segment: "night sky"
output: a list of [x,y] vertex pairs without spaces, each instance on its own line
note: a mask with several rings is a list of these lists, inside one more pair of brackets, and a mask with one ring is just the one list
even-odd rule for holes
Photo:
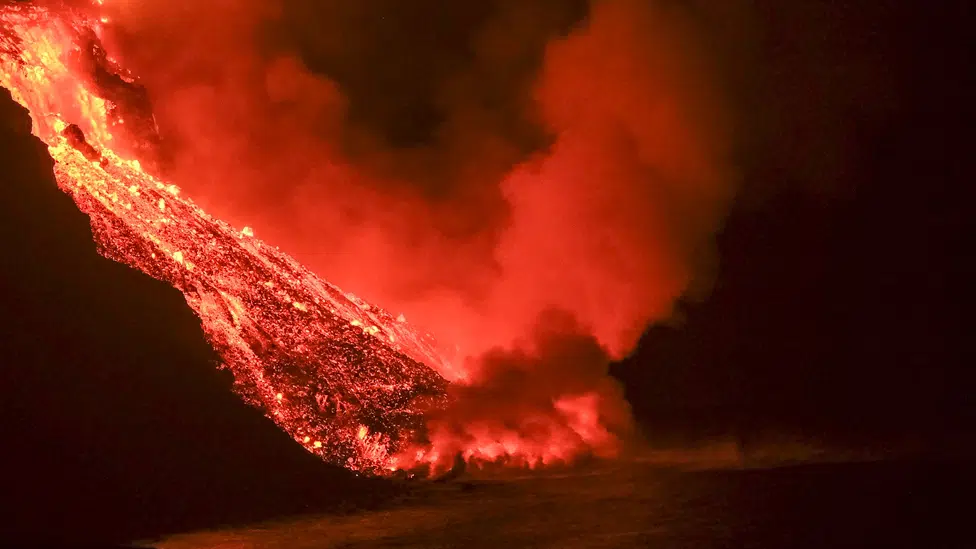
[[[969,64],[962,1],[915,7],[856,6],[846,2],[759,2],[722,9],[691,5],[722,53],[719,79],[728,92],[735,120],[736,197],[720,224],[711,268],[679,302],[676,314],[645,331],[634,354],[612,365],[642,430],[651,443],[680,445],[731,436],[746,442],[773,433],[855,444],[903,444],[935,456],[948,452],[976,427],[962,285],[970,279],[966,193],[970,180],[971,95],[963,83]],[[0,194],[0,355],[4,363],[0,420],[5,438],[4,489],[21,503],[2,523],[12,537],[31,535],[49,521],[97,537],[183,529],[326,507],[355,494],[381,494],[382,488],[363,490],[346,471],[323,466],[229,392],[230,379],[213,368],[215,359],[178,291],[96,256],[86,218],[57,190],[43,146],[29,137],[26,114],[0,93]],[[336,6],[310,1],[287,2],[280,25],[261,36],[268,48],[297,47],[309,69],[329,74],[345,92],[349,122],[342,128],[343,145],[352,158],[364,158],[378,172],[412,165],[427,197],[477,202],[485,196],[452,186],[448,165],[465,151],[444,146],[450,121],[462,113],[478,121],[479,135],[503,136],[506,144],[487,171],[498,171],[553,139],[524,116],[523,105],[549,39],[569,32],[587,13],[586,2],[546,0],[529,9],[505,0],[469,4],[439,0],[410,3],[373,0]],[[507,54],[518,63],[481,62],[466,44],[500,14],[518,12],[526,29]],[[308,488],[311,478],[351,488],[324,495]],[[131,516],[131,506],[152,506],[167,521]],[[247,213],[261,192],[236,194]],[[498,213],[488,206],[471,210],[490,220]],[[398,154],[424,149],[420,156]]]
[[814,432],[901,433],[938,445],[940,436],[971,430],[974,414],[971,398],[972,372],[964,357],[966,342],[962,285],[969,272],[964,235],[969,222],[963,190],[972,173],[964,143],[973,112],[961,79],[967,58],[957,27],[963,8],[864,8],[838,2],[804,10],[783,3],[762,13],[766,34],[761,44],[754,122],[760,127],[745,177],[758,186],[758,193],[739,198],[719,237],[721,265],[713,293],[702,302],[687,304],[683,321],[646,332],[637,356],[615,371],[629,383],[635,410],[658,423],[683,422],[685,414],[700,429],[713,429],[716,415],[747,425],[801,425]]

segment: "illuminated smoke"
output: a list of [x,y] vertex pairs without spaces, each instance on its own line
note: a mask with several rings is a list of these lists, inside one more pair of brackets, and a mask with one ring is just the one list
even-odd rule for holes
[[[446,452],[463,440],[512,438],[508,448],[539,446],[526,461],[539,461],[556,446],[567,459],[578,451],[617,448],[616,434],[626,433],[626,405],[606,373],[607,361],[627,355],[648,323],[668,318],[673,301],[708,276],[709,241],[731,196],[726,115],[695,21],[679,3],[632,0],[594,0],[577,14],[562,2],[499,2],[477,21],[470,55],[438,60],[420,91],[431,94],[443,120],[430,138],[401,147],[354,107],[363,101],[353,91],[382,71],[369,45],[356,35],[372,11],[394,10],[391,1],[318,3],[316,14],[329,31],[319,44],[337,74],[312,69],[283,30],[283,17],[300,2],[151,0],[107,3],[107,46],[148,88],[165,145],[161,173],[186,189],[205,209],[291,252],[324,277],[418,323],[458,350],[453,359],[463,373],[441,372],[467,384],[455,387],[456,409],[432,420],[430,438]],[[381,89],[392,105],[400,94],[417,95],[414,89]],[[570,342],[579,342],[580,355],[565,352]],[[541,416],[549,427],[529,425]],[[591,434],[607,428],[608,438]]]
[[[707,276],[708,245],[731,194],[725,120],[704,60],[696,55],[693,35],[678,15],[644,2],[596,3],[587,22],[565,39],[550,43],[534,95],[541,119],[555,136],[553,145],[514,168],[499,184],[511,211],[494,250],[497,272],[483,300],[470,309],[460,306],[438,330],[475,349],[481,343],[516,347],[511,351],[492,351],[473,362],[475,389],[459,389],[458,412],[463,420],[443,429],[479,440],[476,429],[499,428],[501,441],[514,430],[527,434],[526,440],[550,440],[550,451],[566,444],[560,433],[533,434],[529,425],[506,429],[500,427],[516,417],[530,423],[539,413],[559,419],[561,398],[590,394],[598,404],[590,428],[613,425],[615,434],[626,432],[625,423],[609,419],[624,407],[605,372],[609,357],[619,358],[630,351],[647,323],[668,318],[674,299],[688,291],[696,276]],[[524,334],[592,334],[591,351],[566,352],[564,346],[544,337],[522,342]],[[614,436],[587,440],[580,428],[573,430],[579,448],[614,450]],[[578,322],[562,332],[546,325],[554,319],[538,313],[553,308],[566,312]]]
[[596,339],[580,327],[571,314],[556,311],[545,311],[530,337],[512,349],[495,349],[480,356],[470,370],[469,383],[449,385],[448,392],[453,399],[451,407],[428,414],[429,445],[418,453],[406,452],[397,464],[408,468],[419,463],[430,463],[443,468],[459,453],[469,460],[482,463],[502,462],[508,465],[534,466],[570,463],[583,454],[599,457],[614,457],[622,450],[631,431],[630,410],[622,396],[620,387],[607,374],[608,354]]
[[[607,357],[620,358],[630,351],[647,323],[669,317],[671,305],[707,267],[709,241],[730,197],[726,117],[690,12],[673,3],[632,0],[593,1],[588,12],[567,34],[552,21],[567,19],[562,6],[532,9],[505,2],[477,30],[473,58],[434,82],[445,120],[433,139],[407,148],[395,148],[383,134],[350,111],[358,97],[346,94],[336,79],[314,72],[273,31],[287,4],[253,3],[143,2],[136,11],[120,13],[119,48],[127,65],[146,77],[163,134],[171,142],[173,177],[210,209],[240,225],[257,226],[263,236],[291,251],[326,277],[412,319],[458,349],[454,361],[468,370],[490,371],[498,352],[509,352],[510,362],[520,356],[518,348],[538,330],[541,312],[554,309],[569,315],[602,345],[607,356],[592,357],[589,378],[595,384],[605,376]],[[384,70],[380,63],[355,67],[357,53],[372,53],[344,25],[353,27],[372,10],[391,10],[389,3],[377,2],[352,7],[333,4],[316,12],[330,30],[343,33],[324,46],[340,69],[354,66],[358,76]],[[588,392],[547,383],[554,376],[580,373],[549,368],[532,376],[554,389],[537,411],[551,416],[560,397]],[[515,397],[511,391],[458,391],[462,401],[489,399],[474,406],[492,416]],[[481,109],[477,97],[468,100],[480,80],[502,88],[504,108]],[[528,148],[517,132],[497,128],[499,118],[535,126],[546,139]],[[538,64],[518,72],[515,60],[535,54]],[[527,362],[547,362],[542,348]],[[382,90],[395,99],[401,90]]]

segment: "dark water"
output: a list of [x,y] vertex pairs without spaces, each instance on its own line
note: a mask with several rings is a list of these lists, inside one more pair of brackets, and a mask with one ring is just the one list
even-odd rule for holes
[[384,510],[355,515],[307,517],[241,529],[174,536],[154,545],[166,549],[215,548],[331,548],[408,547],[516,548],[521,547],[574,548],[683,547],[697,548],[800,547],[821,548],[856,547],[976,548],[976,542],[964,536],[967,522],[976,524],[976,506],[968,502],[974,477],[965,464],[877,463],[805,466],[764,470],[671,472],[639,464],[568,475],[485,481],[427,487]]

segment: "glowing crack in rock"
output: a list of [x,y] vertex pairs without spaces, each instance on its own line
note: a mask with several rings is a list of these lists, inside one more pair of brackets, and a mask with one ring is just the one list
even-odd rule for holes
[[417,333],[405,322],[320,279],[289,256],[255,238],[252,228],[236,229],[202,211],[175,188],[149,175],[137,161],[125,158],[122,110],[73,66],[91,52],[91,37],[99,32],[100,20],[77,12],[14,3],[0,8],[0,84],[32,114],[34,134],[49,146],[58,184],[88,216],[101,255],[138,269],[179,289],[201,319],[205,335],[235,379],[235,390],[249,403],[258,407],[308,451],[355,470],[375,473],[393,469],[394,458],[423,426],[423,411],[443,404],[451,366],[440,357],[431,338]]

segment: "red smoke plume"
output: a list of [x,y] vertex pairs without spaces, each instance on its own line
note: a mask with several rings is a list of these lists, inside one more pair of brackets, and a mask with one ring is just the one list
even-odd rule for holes
[[[553,1],[529,9],[519,2],[497,2],[496,11],[477,28],[466,62],[445,61],[423,76],[444,121],[431,139],[401,148],[353,112],[359,98],[342,84],[370,79],[371,67],[352,63],[366,46],[349,31],[322,39],[333,65],[347,73],[333,78],[312,69],[282,30],[288,3],[245,1],[146,1],[106,5],[113,23],[108,46],[148,87],[169,158],[164,170],[206,209],[240,226],[256,226],[260,236],[292,253],[331,281],[406,316],[458,349],[456,358],[456,408],[432,419],[430,437],[441,454],[460,450],[488,460],[519,445],[538,461],[568,459],[582,449],[614,452],[618,435],[627,432],[626,405],[605,370],[610,359],[626,356],[647,324],[667,318],[675,300],[707,273],[708,246],[732,193],[727,120],[719,88],[690,11],[671,2],[638,0],[593,0],[586,15],[565,36],[554,22],[568,17]],[[355,27],[370,9],[393,9],[378,0],[353,7],[322,2],[319,15],[334,29]],[[505,99],[491,108],[473,90],[479,83]],[[526,125],[547,136],[542,146],[527,147],[522,130]],[[534,55],[540,63],[525,68],[523,59]],[[394,99],[399,89],[382,90]]]

